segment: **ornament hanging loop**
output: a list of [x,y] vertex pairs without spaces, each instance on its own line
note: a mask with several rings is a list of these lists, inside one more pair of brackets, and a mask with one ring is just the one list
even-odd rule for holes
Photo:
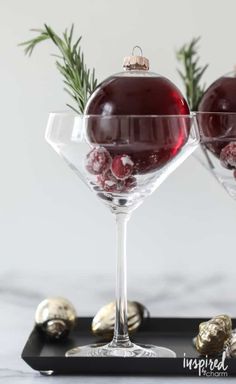
[[[143,52],[141,47],[137,45],[133,47],[132,52],[132,56],[139,56],[143,56]],[[135,51],[138,50],[139,50],[139,55],[137,54],[135,55]]]

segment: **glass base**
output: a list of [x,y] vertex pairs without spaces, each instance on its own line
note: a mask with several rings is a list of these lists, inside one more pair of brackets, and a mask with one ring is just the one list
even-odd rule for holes
[[167,348],[163,347],[159,347],[154,345],[144,344],[137,345],[129,342],[129,346],[124,347],[114,346],[110,343],[108,344],[92,344],[75,348],[70,350],[66,352],[66,357],[78,357],[83,356],[98,357],[129,357],[162,358],[175,358],[176,356],[175,352]]

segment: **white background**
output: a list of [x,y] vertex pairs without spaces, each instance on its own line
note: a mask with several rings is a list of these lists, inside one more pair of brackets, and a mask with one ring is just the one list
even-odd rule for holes
[[[86,188],[45,142],[44,137],[48,114],[52,110],[63,110],[68,99],[62,88],[62,81],[54,66],[54,58],[49,55],[57,52],[51,43],[44,43],[36,49],[31,59],[25,57],[19,43],[34,36],[29,28],[39,28],[46,22],[60,33],[74,21],[77,33],[83,35],[83,46],[88,66],[95,66],[99,80],[121,69],[123,57],[131,52],[132,47],[137,44],[141,45],[145,54],[150,60],[152,70],[163,74],[181,86],[176,70],[175,50],[194,36],[202,35],[201,50],[202,63],[211,63],[205,78],[208,84],[222,74],[231,70],[236,61],[235,41],[236,25],[235,20],[236,0],[217,1],[203,0],[149,0],[143,1],[125,0],[69,0],[65,1],[49,0],[34,1],[30,0],[0,0],[0,124],[1,128],[0,147],[0,265],[1,271],[52,270],[57,274],[67,270],[67,275],[78,270],[78,277],[93,271],[112,273],[114,269],[115,251],[115,231],[111,214]],[[236,204],[193,157],[184,163],[135,213],[130,221],[128,247],[130,277],[140,274],[181,273],[185,271],[197,275],[210,273],[225,274],[230,270],[233,278],[236,265],[235,254]]]

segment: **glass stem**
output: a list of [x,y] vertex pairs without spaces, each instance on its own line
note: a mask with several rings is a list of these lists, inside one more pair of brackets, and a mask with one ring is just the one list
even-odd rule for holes
[[117,240],[117,255],[116,278],[116,316],[113,339],[110,346],[117,347],[127,347],[132,344],[129,339],[128,331],[127,310],[127,271],[126,248],[126,241],[127,223],[129,219],[129,214],[125,213],[118,213],[117,211],[116,216]]

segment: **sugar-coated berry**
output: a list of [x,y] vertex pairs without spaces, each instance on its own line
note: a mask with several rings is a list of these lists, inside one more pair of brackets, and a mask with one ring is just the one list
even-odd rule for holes
[[109,170],[111,163],[112,159],[108,151],[103,147],[97,147],[90,151],[86,157],[86,161],[85,164],[86,168],[91,174],[98,175],[105,172]]
[[132,173],[133,172],[134,164],[129,155],[124,154],[122,155],[118,155],[113,158],[111,166],[111,170],[113,174],[116,178],[120,180],[124,180],[129,177]]
[[98,175],[97,178],[97,183],[100,187],[100,188],[106,192],[115,193],[127,193],[131,191],[136,185],[136,179],[133,175],[124,180],[116,179],[110,170],[109,171],[103,174]]
[[130,176],[130,177],[124,180],[123,183],[123,187],[122,192],[127,192],[125,193],[129,192],[136,187],[137,183],[136,178],[134,176]]
[[236,142],[231,142],[223,148],[220,153],[220,159],[222,166],[223,166],[228,169],[235,169],[236,167]]
[[97,176],[97,182],[101,189],[107,192],[116,192],[118,188],[118,181],[113,175],[110,170],[108,172],[101,174]]

